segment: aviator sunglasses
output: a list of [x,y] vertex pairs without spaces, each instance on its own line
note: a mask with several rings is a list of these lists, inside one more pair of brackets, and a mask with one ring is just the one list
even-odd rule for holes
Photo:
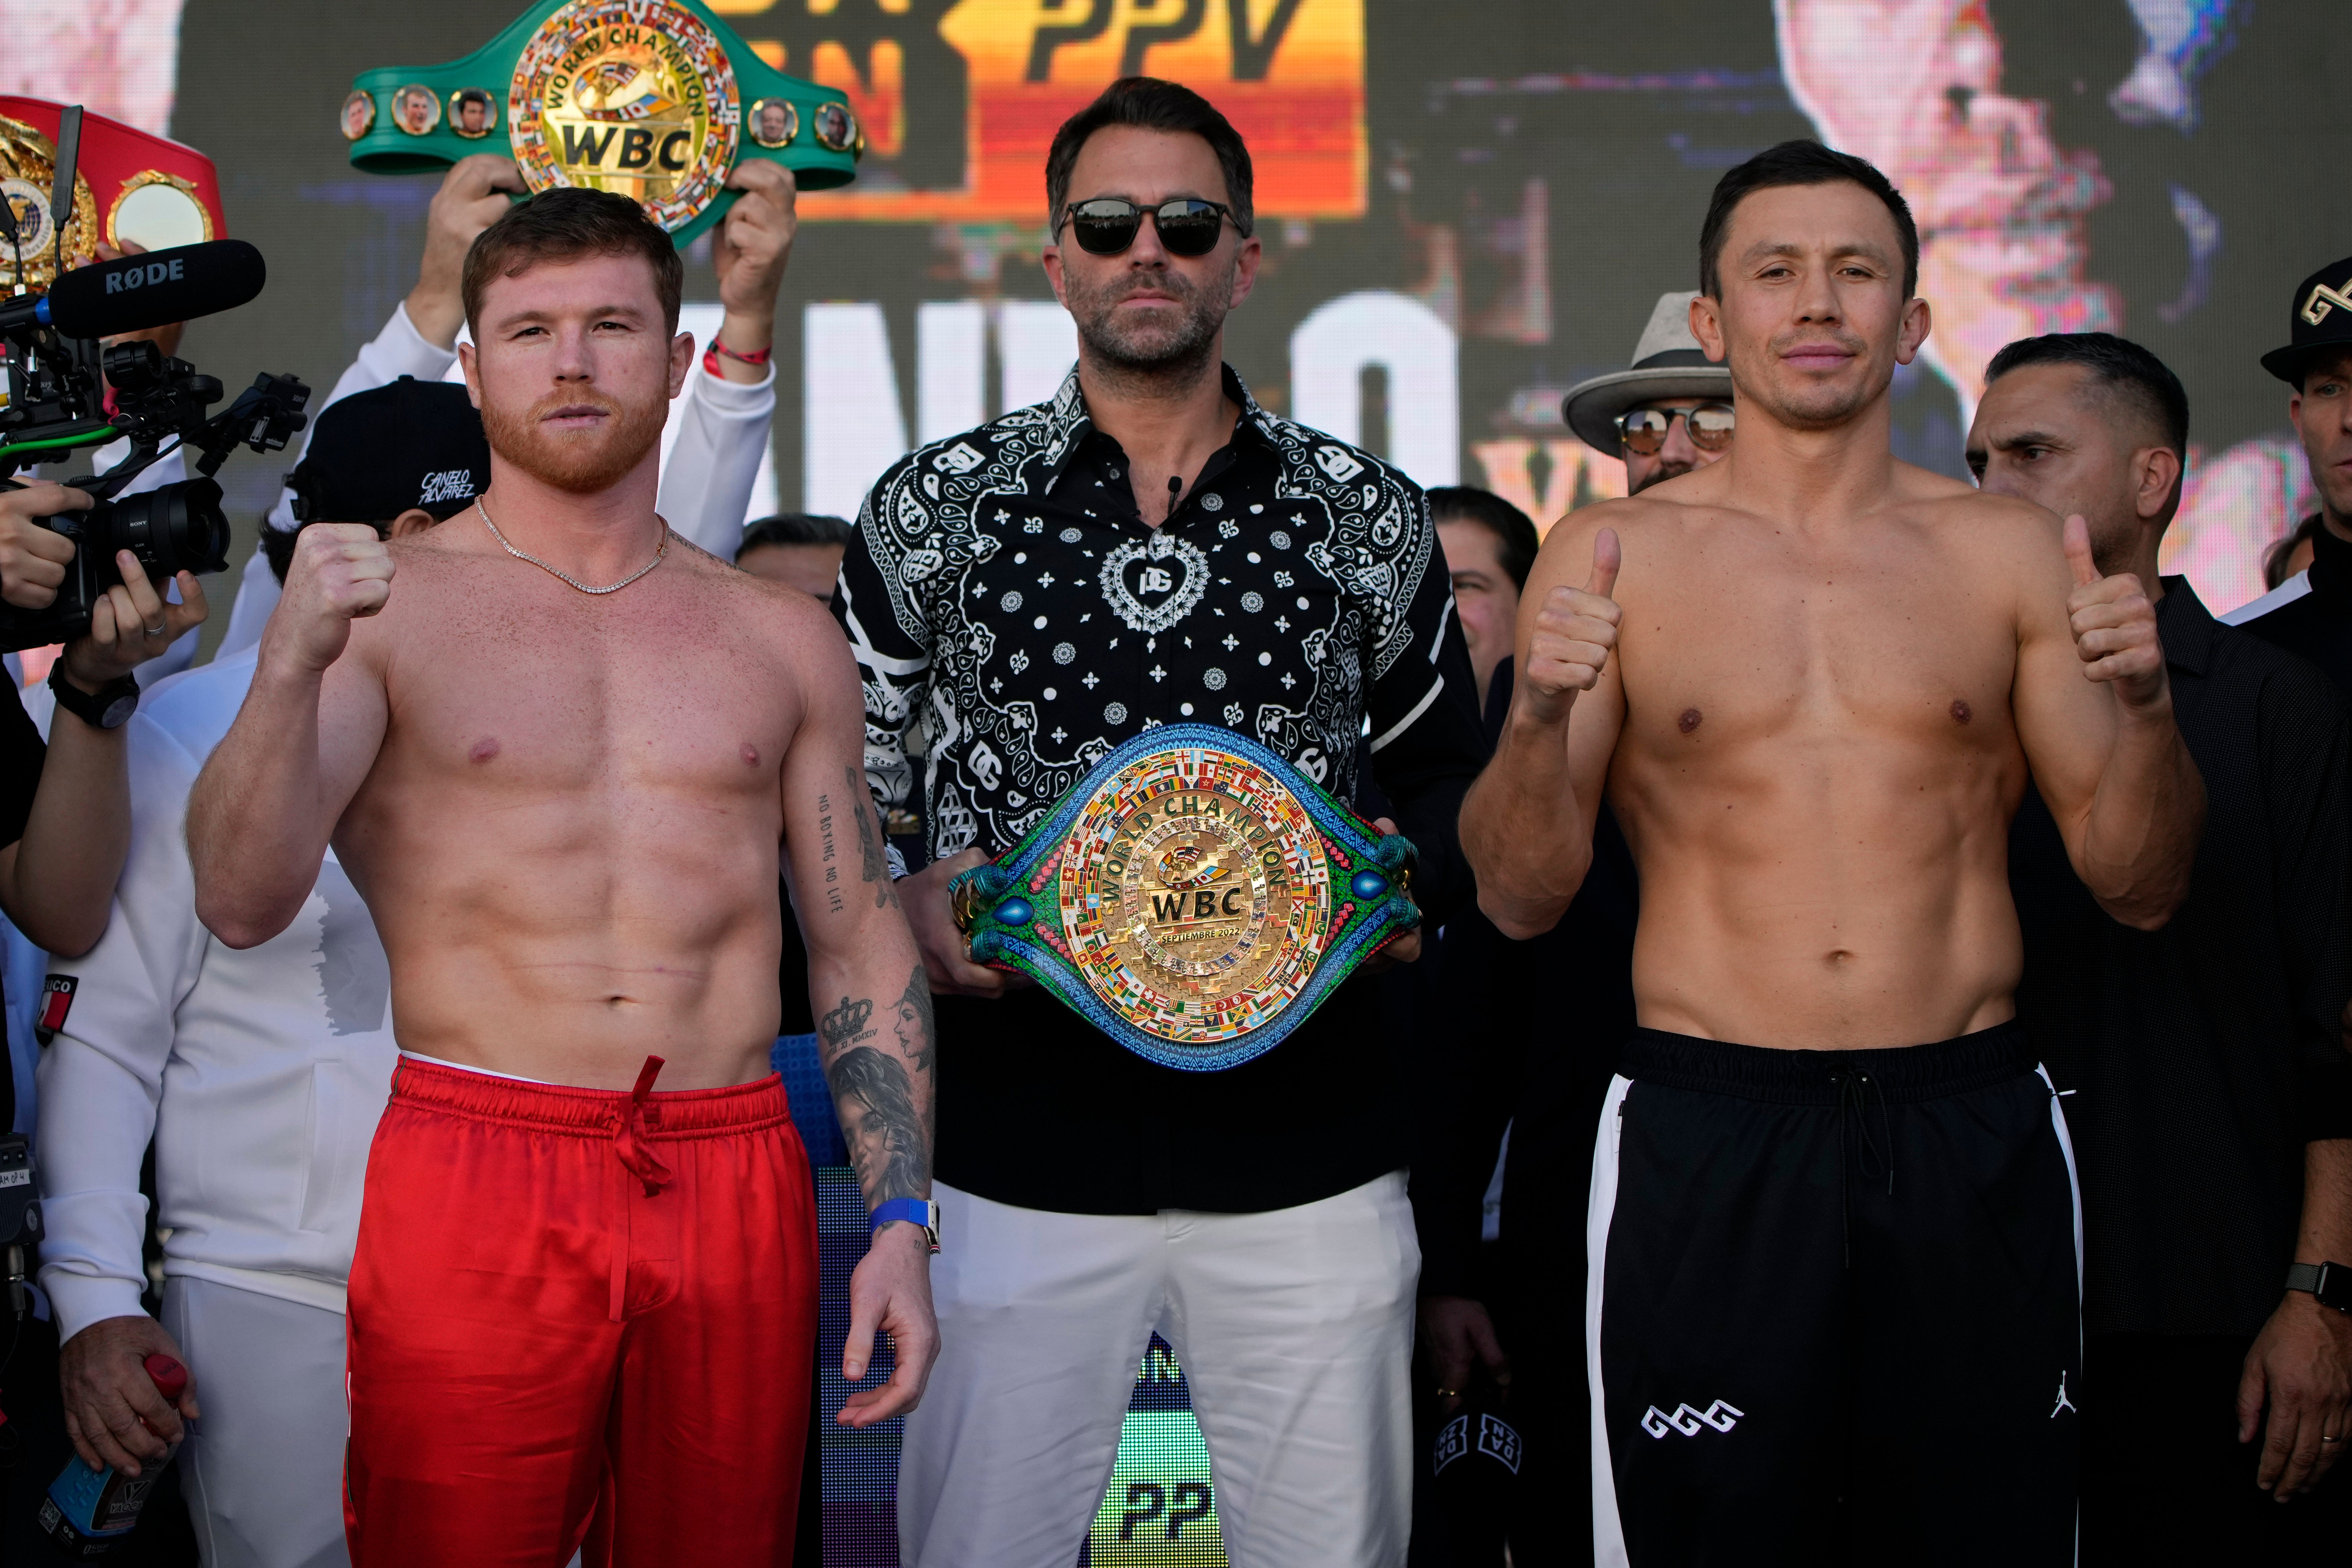
[[1620,416],[1615,422],[1625,449],[1645,457],[1662,450],[1675,419],[1685,419],[1690,441],[1701,450],[1715,452],[1728,447],[1734,435],[1736,417],[1732,405],[1711,403],[1689,409],[1637,408]]
[[1133,242],[1147,213],[1153,218],[1160,244],[1172,255],[1192,259],[1208,254],[1219,241],[1223,221],[1233,216],[1230,209],[1222,204],[1193,198],[1175,198],[1148,209],[1124,198],[1098,197],[1070,205],[1065,216],[1080,247],[1091,255],[1110,256],[1123,253]]

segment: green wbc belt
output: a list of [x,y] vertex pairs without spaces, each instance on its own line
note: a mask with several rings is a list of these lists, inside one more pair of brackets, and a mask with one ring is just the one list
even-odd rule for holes
[[1360,963],[1422,920],[1409,892],[1414,850],[1403,837],[1381,835],[1267,749],[1220,727],[1190,724],[1152,728],[1105,757],[1007,856],[963,873],[951,883],[951,903],[974,963],[1026,973],[1127,1049],[1160,1065],[1198,1072],[1230,1068],[1265,1053],[1302,1023]]
[[341,107],[340,125],[354,165],[372,174],[404,174],[437,170],[476,152],[511,152],[531,192],[569,184],[614,191],[634,198],[683,246],[715,224],[733,202],[724,181],[745,157],[770,157],[793,169],[802,190],[834,188],[852,182],[864,138],[843,94],[772,69],[698,0],[564,0],[533,7],[470,58],[436,67],[388,67],[360,73]]

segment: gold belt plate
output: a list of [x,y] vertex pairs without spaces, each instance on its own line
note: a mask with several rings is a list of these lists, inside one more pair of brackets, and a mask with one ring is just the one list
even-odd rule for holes
[[1269,770],[1236,753],[1204,747],[1161,753],[1122,773],[1084,806],[1059,866],[1058,891],[1073,958],[1099,998],[1139,1026],[1166,1039],[1197,1043],[1230,1038],[1256,1026],[1296,997],[1311,976],[1329,935],[1331,870],[1321,836],[1305,806]]

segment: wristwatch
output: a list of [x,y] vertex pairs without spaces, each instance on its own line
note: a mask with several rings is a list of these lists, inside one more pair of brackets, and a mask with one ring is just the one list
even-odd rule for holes
[[2352,1267],[2334,1262],[2324,1262],[2316,1264],[2296,1263],[2290,1266],[2284,1289],[2312,1293],[2322,1304],[2352,1314]]
[[94,728],[111,731],[126,723],[136,710],[141,689],[133,678],[126,674],[92,693],[86,693],[67,679],[62,657],[51,668],[47,684],[58,706]]
[[900,1220],[917,1225],[924,1231],[930,1254],[940,1252],[940,1208],[936,1203],[925,1199],[899,1198],[886,1201],[872,1211],[869,1221],[869,1236],[886,1223]]

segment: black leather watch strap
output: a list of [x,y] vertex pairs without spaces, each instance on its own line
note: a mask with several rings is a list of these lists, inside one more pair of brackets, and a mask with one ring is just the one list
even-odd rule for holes
[[2285,1289],[2313,1293],[2324,1305],[2352,1314],[2352,1268],[2331,1261],[2316,1264],[2294,1263],[2288,1269]]
[[136,710],[141,690],[134,678],[126,674],[93,693],[84,692],[66,679],[62,658],[52,667],[47,683],[59,707],[95,729],[112,730],[126,724]]

